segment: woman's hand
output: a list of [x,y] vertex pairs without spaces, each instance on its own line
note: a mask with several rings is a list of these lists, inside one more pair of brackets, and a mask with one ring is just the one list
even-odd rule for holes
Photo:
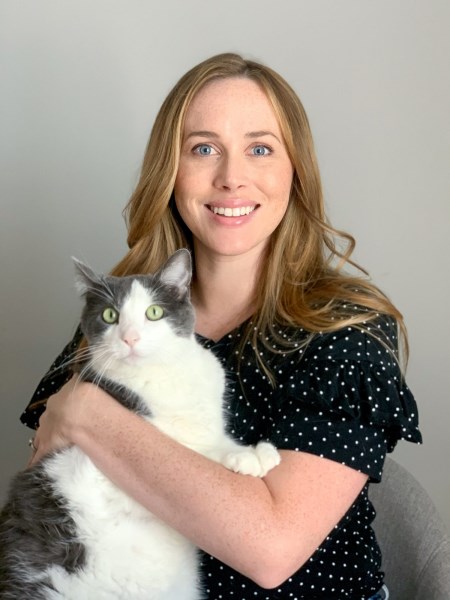
[[97,391],[96,387],[89,383],[80,382],[75,375],[71,380],[64,385],[59,391],[48,399],[46,409],[39,419],[39,427],[32,442],[33,453],[29,461],[28,466],[34,465],[48,453],[72,445],[73,441],[71,434],[78,421],[84,409],[86,399]]

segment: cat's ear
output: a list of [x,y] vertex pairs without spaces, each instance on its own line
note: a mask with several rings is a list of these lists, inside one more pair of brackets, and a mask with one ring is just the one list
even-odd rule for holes
[[190,253],[187,249],[180,249],[173,254],[163,266],[160,270],[158,274],[162,282],[168,285],[178,288],[181,297],[188,294],[192,275],[192,263]]
[[89,267],[79,260],[72,256],[75,268],[75,282],[76,288],[80,294],[85,294],[90,288],[98,286],[101,282],[101,276],[97,274]]

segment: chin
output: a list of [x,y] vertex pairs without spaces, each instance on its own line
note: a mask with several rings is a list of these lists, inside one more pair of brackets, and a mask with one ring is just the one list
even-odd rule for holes
[[135,367],[142,367],[148,364],[150,362],[149,361],[148,357],[137,354],[130,354],[125,357],[122,358],[122,362],[127,365]]
[[267,240],[261,241],[256,241],[252,243],[248,241],[242,244],[242,240],[227,243],[217,244],[211,248],[211,251],[223,256],[235,257],[249,255],[259,256],[264,250],[267,244]]

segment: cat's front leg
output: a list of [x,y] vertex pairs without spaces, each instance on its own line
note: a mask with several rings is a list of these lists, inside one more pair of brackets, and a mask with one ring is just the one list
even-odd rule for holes
[[220,461],[223,465],[234,472],[257,477],[264,477],[271,469],[280,464],[281,458],[277,450],[271,443],[262,441],[255,446],[242,446],[234,442],[232,442]]

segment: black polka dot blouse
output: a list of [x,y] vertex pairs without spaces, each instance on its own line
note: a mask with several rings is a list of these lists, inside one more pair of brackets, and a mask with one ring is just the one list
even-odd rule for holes
[[[375,513],[368,497],[368,484],[380,482],[386,453],[392,451],[400,438],[421,444],[416,403],[403,378],[396,360],[389,348],[396,345],[396,331],[388,318],[381,318],[367,325],[365,331],[350,327],[333,333],[317,334],[305,348],[300,342],[307,332],[295,330],[295,340],[299,342],[297,351],[272,353],[261,346],[258,350],[276,378],[276,386],[272,385],[258,365],[250,341],[243,350],[238,349],[243,327],[237,329],[217,342],[198,336],[199,343],[215,353],[227,371],[228,377],[226,401],[229,433],[246,444],[254,444],[263,439],[270,440],[277,448],[311,453],[349,466],[368,475],[369,481],[347,513],[303,566],[278,588],[266,590],[206,553],[201,553],[201,570],[205,599],[216,600],[231,600],[320,599],[324,600],[367,599],[379,590],[383,582],[380,551],[371,526]],[[70,378],[71,372],[65,365],[82,337],[78,330],[74,338],[57,359],[41,382],[21,417],[23,423],[34,429],[45,406],[45,400]],[[293,338],[294,331],[285,329],[279,333],[286,338]]]

